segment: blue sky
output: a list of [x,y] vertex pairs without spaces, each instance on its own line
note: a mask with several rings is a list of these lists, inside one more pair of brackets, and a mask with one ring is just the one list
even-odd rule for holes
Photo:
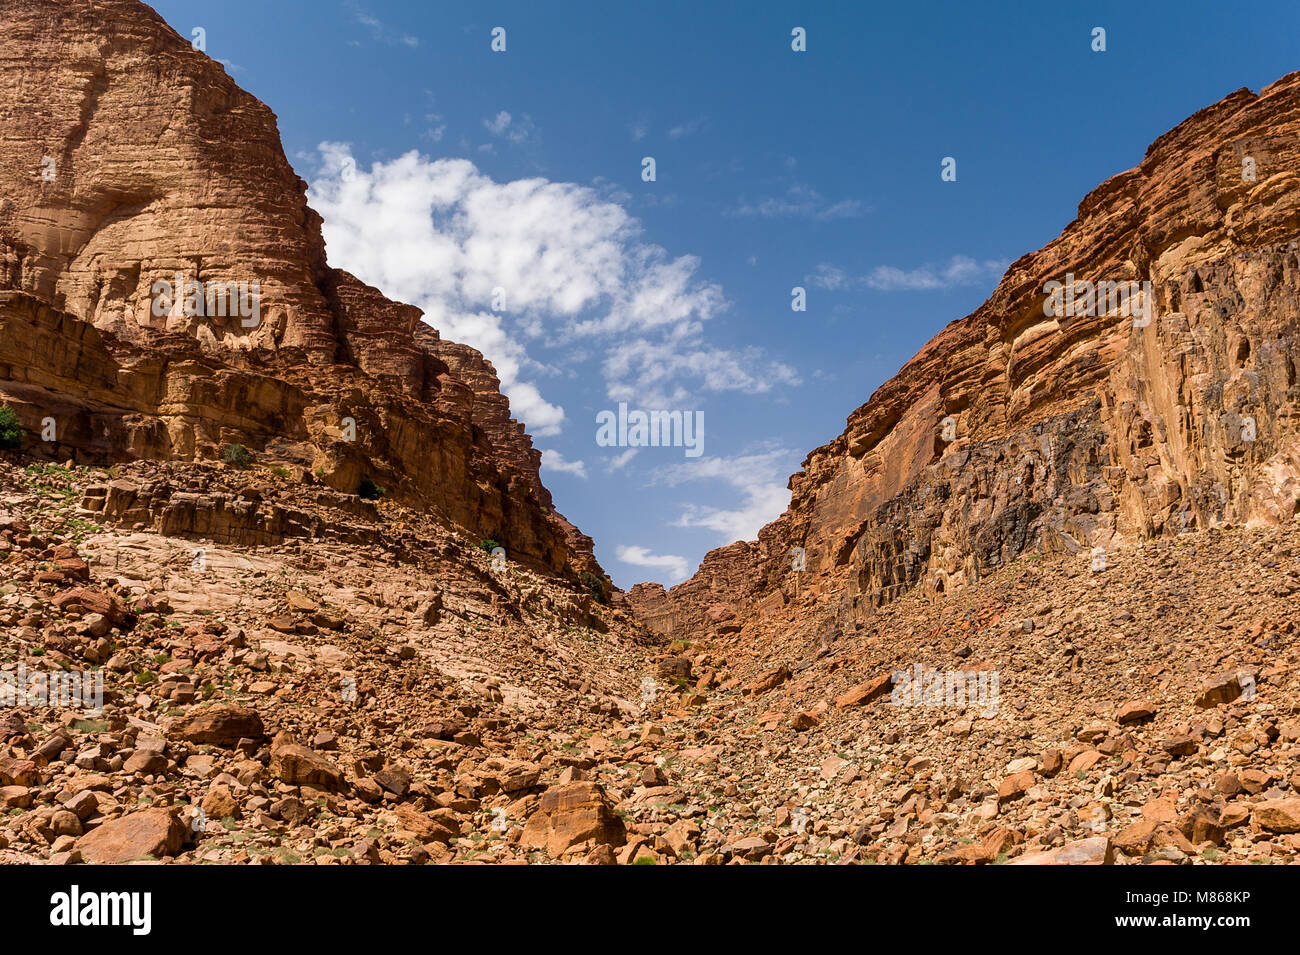
[[[620,587],[651,578],[671,585],[690,574],[708,549],[754,533],[786,506],[786,482],[808,451],[839,435],[847,416],[944,325],[979,306],[1010,261],[1050,240],[1074,217],[1078,201],[1100,181],[1139,162],[1148,143],[1184,118],[1241,86],[1257,89],[1299,66],[1300,6],[1250,3],[962,3],[436,2],[305,0],[164,0],[154,6],[184,37],[203,27],[207,51],[278,115],[284,147],[323,215],[330,262],[425,310],[446,337],[474,344],[498,365],[515,409],[546,454],[542,474],[560,510],[597,541],[597,555]],[[704,412],[704,450],[599,447],[595,416],[621,401],[634,409]],[[940,181],[943,157],[956,158],[956,182]],[[791,311],[793,287],[807,289],[807,311]],[[1106,52],[1091,50],[1093,27],[1106,29]],[[806,52],[790,49],[794,27],[806,29]],[[643,157],[654,157],[656,181],[642,181]],[[505,28],[505,52],[491,50],[494,27]]]

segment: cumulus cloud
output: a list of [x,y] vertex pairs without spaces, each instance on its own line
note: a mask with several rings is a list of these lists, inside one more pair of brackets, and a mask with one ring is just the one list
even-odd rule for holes
[[685,557],[677,555],[658,555],[641,546],[632,546],[620,545],[616,551],[617,559],[623,563],[639,567],[665,570],[663,583],[674,584],[686,579],[690,567]]
[[756,539],[759,528],[780,516],[789,504],[788,469],[791,452],[783,447],[768,450],[731,457],[709,457],[666,467],[657,472],[656,480],[671,486],[702,480],[720,481],[738,492],[741,501],[735,508],[722,508],[692,504],[687,504],[673,526],[708,529],[716,533],[720,543]]
[[572,474],[585,480],[588,475],[584,461],[569,461],[559,451],[552,449],[545,449],[542,454],[542,468]]
[[865,275],[852,275],[829,263],[823,263],[805,280],[819,288],[834,291],[868,288],[880,291],[902,291],[935,290],[982,284],[999,279],[1009,265],[1009,260],[990,259],[978,260],[966,255],[954,255],[945,265],[924,265],[909,271],[892,266],[879,266]]
[[699,277],[700,260],[690,255],[675,256],[644,239],[639,222],[594,188],[536,178],[497,183],[464,158],[431,160],[416,151],[361,169],[346,144],[321,143],[320,168],[311,185],[310,203],[322,214],[329,259],[395,299],[416,305],[445,337],[477,347],[494,365],[514,412],[537,437],[558,434],[565,420],[563,408],[547,399],[537,381],[558,370],[532,353],[563,343],[568,357],[588,351],[600,365],[606,397],[650,407],[670,396],[680,401],[695,390],[761,393],[776,384],[799,383],[790,367],[764,359],[757,349],[734,351],[713,346],[704,337],[704,324],[729,306],[720,287]]
[[775,388],[797,386],[802,381],[793,368],[781,362],[762,360],[760,350],[753,347],[736,351],[705,346],[682,348],[676,341],[636,338],[610,349],[603,366],[612,400],[638,402],[650,408],[666,408],[680,406],[690,400],[691,392],[682,382],[691,381],[702,390],[712,392],[739,391],[751,394],[767,393]]

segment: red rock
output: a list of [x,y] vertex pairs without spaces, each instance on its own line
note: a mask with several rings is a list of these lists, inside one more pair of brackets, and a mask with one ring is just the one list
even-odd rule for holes
[[1070,843],[1057,849],[1027,854],[1010,861],[1009,865],[1113,865],[1113,851],[1110,839],[1102,835]]
[[1232,829],[1246,824],[1251,819],[1251,807],[1245,804],[1233,803],[1225,807],[1220,816],[1220,822],[1225,829]]
[[312,785],[331,791],[341,791],[345,785],[343,771],[334,761],[301,745],[286,741],[276,741],[271,750],[271,773],[290,785]]
[[410,833],[422,843],[447,843],[458,833],[458,829],[454,829],[442,821],[420,812],[408,804],[399,804],[393,813],[394,823],[399,829]]
[[[44,389],[60,395],[59,449],[97,459],[108,449],[154,460],[215,456],[230,439],[256,450],[290,436],[322,463],[321,482],[349,495],[382,459],[388,491],[460,527],[488,527],[509,543],[510,558],[548,571],[603,575],[588,538],[557,513],[540,477],[541,454],[512,413],[493,366],[473,348],[444,340],[414,306],[398,303],[327,262],[319,215],[307,206],[306,189],[284,154],[274,114],[143,3],[71,4],[59,18],[37,3],[18,2],[0,8],[0,32],[7,44],[0,94],[22,120],[7,121],[0,161],[0,391]],[[148,523],[160,532],[266,543],[262,513],[158,486],[97,495],[101,523]],[[258,283],[258,315],[182,313],[179,288],[172,314],[154,315],[154,282],[193,283],[201,273],[206,292],[217,283]],[[165,226],[154,212],[118,216],[103,227],[114,202],[167,209]],[[21,401],[15,409],[28,431],[39,431],[41,409]],[[362,423],[355,442],[338,440],[343,417]],[[33,172],[52,150],[58,163],[53,180]],[[256,372],[243,359],[252,352],[260,356]]]
[[1002,781],[999,787],[997,797],[999,804],[1019,799],[1033,786],[1035,780],[1032,772],[1024,771],[1008,777]]
[[1197,845],[1208,843],[1218,845],[1223,842],[1226,832],[1221,822],[1219,812],[1208,806],[1199,806],[1182,815],[1177,822],[1177,830],[1192,843]]
[[1195,702],[1196,706],[1200,708],[1209,708],[1234,701],[1242,695],[1242,686],[1236,671],[1220,674],[1209,681],[1203,686]]
[[[1132,541],[1179,529],[1179,513],[1207,519],[1170,491],[1197,486],[1224,488],[1213,518],[1285,525],[1295,517],[1295,464],[1242,478],[1244,407],[1231,388],[1210,387],[1249,355],[1252,379],[1249,408],[1286,407],[1292,398],[1288,357],[1296,329],[1291,283],[1258,285],[1237,271],[1243,256],[1281,270],[1293,253],[1295,188],[1289,184],[1267,193],[1241,176],[1241,151],[1227,155],[1223,143],[1275,143],[1300,134],[1300,77],[1291,73],[1258,93],[1240,89],[1159,137],[1135,168],[1113,176],[1082,198],[1076,218],[1049,244],[1018,259],[979,309],[950,323],[850,415],[840,436],[809,452],[791,484],[790,506],[751,541],[712,550],[692,578],[670,589],[632,588],[628,601],[658,631],[677,638],[708,632],[708,611],[722,602],[755,632],[789,619],[789,607],[767,598],[780,589],[811,608],[835,614],[838,627],[869,626],[879,606],[917,588],[939,600],[971,584],[968,569],[993,552],[1004,566],[1033,547],[1049,554],[1089,553],[1102,527]],[[1158,307],[1145,317],[1108,307],[1086,316],[1048,315],[1046,282],[1064,283],[1068,274],[1097,282],[1151,282]],[[1273,449],[1295,445],[1299,421],[1270,414],[1257,422]],[[1190,357],[1181,343],[1193,323],[1212,344]],[[1270,160],[1274,175],[1290,175],[1297,158],[1290,149]],[[970,509],[961,521],[950,520],[955,501]],[[1146,258],[1129,254],[1137,247],[1159,251]],[[1205,302],[1231,302],[1218,310],[1201,307]]]
[[1254,821],[1262,828],[1269,831],[1281,833],[1293,833],[1300,832],[1300,798],[1293,797],[1254,804],[1253,811]]
[[745,693],[752,695],[759,695],[771,690],[790,679],[791,671],[783,665],[764,672],[745,687]]
[[172,735],[187,742],[232,747],[242,739],[261,740],[265,735],[263,723],[257,711],[251,708],[225,704],[195,708],[173,724],[169,730]]
[[774,852],[774,846],[759,836],[747,836],[739,839],[728,846],[733,855],[754,862],[758,861]]
[[1159,823],[1149,819],[1142,819],[1127,827],[1113,837],[1113,846],[1128,855],[1135,856],[1145,855],[1152,846]]
[[36,764],[31,760],[8,757],[0,757],[0,786],[21,786],[26,787],[34,785],[37,781],[38,775]]
[[1004,827],[997,827],[986,835],[980,842],[961,847],[953,854],[961,861],[973,864],[987,864],[995,862],[1000,856],[1010,851],[1015,845],[1017,835],[1014,831]]
[[115,596],[95,588],[79,587],[59,594],[51,601],[62,610],[74,604],[83,607],[87,612],[101,614],[115,626],[121,625],[129,618],[129,611],[126,605]]
[[1094,766],[1104,758],[1102,754],[1096,750],[1087,750],[1076,756],[1070,763],[1067,769],[1067,773],[1071,775],[1080,772],[1086,772]]
[[26,786],[12,785],[0,785],[0,807],[7,809],[24,809],[30,806],[33,798],[33,790]]
[[1141,811],[1142,817],[1156,823],[1173,823],[1178,817],[1176,805],[1171,797],[1163,797],[1146,802]]
[[168,761],[166,757],[160,750],[152,749],[139,749],[124,762],[123,770],[128,773],[134,773],[146,775],[159,774],[164,773],[168,766]]
[[838,708],[850,708],[864,705],[890,693],[892,686],[892,674],[882,674],[874,679],[858,684],[835,698],[834,703]]
[[813,713],[806,711],[799,711],[791,716],[788,724],[791,729],[797,731],[805,731],[814,728],[820,724],[820,718]]
[[1116,721],[1122,725],[1148,720],[1156,714],[1156,709],[1148,703],[1137,701],[1130,701],[1121,705],[1116,715]]
[[170,810],[163,808],[150,808],[105,822],[80,838],[75,845],[86,862],[94,864],[117,864],[151,855],[155,859],[174,855],[181,849],[186,833],[185,828]]
[[1051,750],[1044,753],[1040,759],[1041,770],[1043,775],[1049,777],[1054,776],[1060,772],[1064,762],[1062,753],[1058,750]]
[[626,840],[626,832],[622,820],[615,814],[602,789],[597,783],[584,781],[551,787],[541,794],[536,812],[528,818],[520,843],[531,848],[544,849],[551,858],[558,858],[575,845],[591,840],[598,844],[621,846]]

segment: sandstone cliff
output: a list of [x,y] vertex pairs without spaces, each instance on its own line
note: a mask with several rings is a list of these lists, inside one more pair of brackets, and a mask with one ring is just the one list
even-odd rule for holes
[[[229,443],[247,446],[259,464],[292,467],[303,481],[353,493],[367,477],[401,501],[425,508],[474,537],[502,541],[511,557],[557,572],[599,571],[588,540],[556,513],[539,476],[540,454],[510,410],[492,366],[474,349],[442,340],[413,306],[400,304],[327,264],[319,217],[305,202],[306,187],[283,155],[274,114],[144,5],[133,0],[0,0],[0,400],[12,404],[33,436],[52,418],[55,440],[28,442],[33,452],[88,461],[216,458]],[[187,287],[203,302],[187,308]]]
[[[790,601],[834,609],[838,629],[856,629],[882,604],[915,587],[935,595],[952,593],[1025,552],[1076,553],[1090,561],[1149,537],[1226,524],[1270,524],[1292,520],[1300,493],[1300,435],[1297,431],[1296,340],[1300,302],[1300,74],[1290,74],[1258,93],[1240,89],[1154,141],[1137,167],[1107,180],[1081,202],[1077,217],[1053,243],[1014,262],[991,297],[974,313],[950,324],[849,418],[843,435],[811,452],[791,482],[791,506],[752,543],[711,552],[694,578],[666,592],[656,585],[639,585],[629,595],[641,616],[662,633],[691,638],[764,617]],[[1069,275],[1089,281],[1150,281],[1155,305],[1150,324],[1141,326],[1120,308],[1091,317],[1047,317],[1044,284]],[[806,570],[796,571],[792,548],[802,548]]]

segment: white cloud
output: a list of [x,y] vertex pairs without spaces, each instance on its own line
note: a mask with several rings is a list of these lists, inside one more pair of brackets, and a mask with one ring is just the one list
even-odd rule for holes
[[362,7],[354,3],[347,3],[347,8],[351,10],[356,21],[368,29],[373,39],[380,42],[391,45],[402,45],[414,48],[420,44],[418,38],[392,29],[381,20]]
[[809,284],[825,290],[840,291],[853,287],[858,281],[836,266],[826,263],[822,263],[817,266],[814,273],[806,277],[805,281]]
[[639,567],[662,569],[666,572],[664,582],[671,584],[685,580],[688,575],[689,565],[687,559],[678,555],[655,555],[644,547],[620,545],[616,551],[617,559],[626,564]]
[[570,461],[564,458],[561,452],[553,449],[545,449],[542,454],[542,467],[559,472],[570,473],[585,480],[588,476],[584,461]]
[[497,183],[464,159],[431,160],[415,151],[362,169],[345,144],[321,143],[321,166],[311,186],[310,202],[322,216],[330,263],[357,275],[396,300],[415,304],[446,338],[476,347],[494,364],[513,411],[540,438],[560,432],[565,411],[544,396],[534,379],[557,371],[528,353],[531,342],[545,348],[562,342],[572,355],[586,339],[601,357],[607,397],[653,407],[655,397],[689,395],[692,390],[762,392],[777,384],[796,384],[799,380],[790,367],[763,359],[758,349],[732,351],[710,345],[703,336],[703,323],[728,307],[720,286],[699,278],[699,259],[688,255],[675,257],[643,239],[639,222],[594,188],[536,178]]
[[648,408],[679,407],[691,401],[691,392],[680,382],[693,379],[702,390],[711,392],[738,391],[751,394],[767,393],[776,388],[798,386],[801,380],[794,369],[780,362],[763,361],[759,349],[751,348],[734,351],[701,345],[686,347],[673,340],[655,340],[639,337],[611,348],[603,365],[611,399],[636,403]]
[[994,282],[1001,277],[1009,264],[1009,260],[988,259],[980,261],[967,255],[955,255],[944,265],[926,265],[907,271],[893,266],[878,266],[866,275],[850,275],[838,267],[827,263],[819,264],[814,273],[805,279],[811,284],[826,290],[839,291],[857,288],[868,288],[880,291],[899,291],[936,290]]
[[621,470],[637,455],[639,448],[634,447],[630,447],[608,460],[606,471],[610,473]]
[[829,202],[818,191],[803,183],[793,183],[783,195],[760,198],[755,201],[742,200],[736,207],[727,211],[728,215],[743,217],[784,218],[804,218],[816,220],[828,220],[859,217],[867,210],[859,200],[851,199]]
[[424,117],[425,121],[431,124],[421,135],[421,138],[435,143],[441,142],[446,132],[447,127],[443,120],[444,117],[438,113],[427,113]]
[[535,142],[538,138],[536,127],[530,116],[524,115],[515,119],[509,112],[502,110],[494,117],[483,120],[483,125],[492,135],[504,139],[512,144],[519,145],[530,142]]
[[708,120],[704,116],[673,127],[668,132],[669,139],[680,139],[691,135],[699,131],[708,125]]
[[662,468],[657,474],[657,480],[672,486],[698,480],[715,480],[727,484],[741,495],[741,505],[731,509],[692,504],[687,504],[673,526],[706,529],[716,532],[721,542],[756,539],[759,528],[780,516],[789,504],[788,473],[785,469],[792,453],[783,447],[770,450],[732,457],[707,457]]

